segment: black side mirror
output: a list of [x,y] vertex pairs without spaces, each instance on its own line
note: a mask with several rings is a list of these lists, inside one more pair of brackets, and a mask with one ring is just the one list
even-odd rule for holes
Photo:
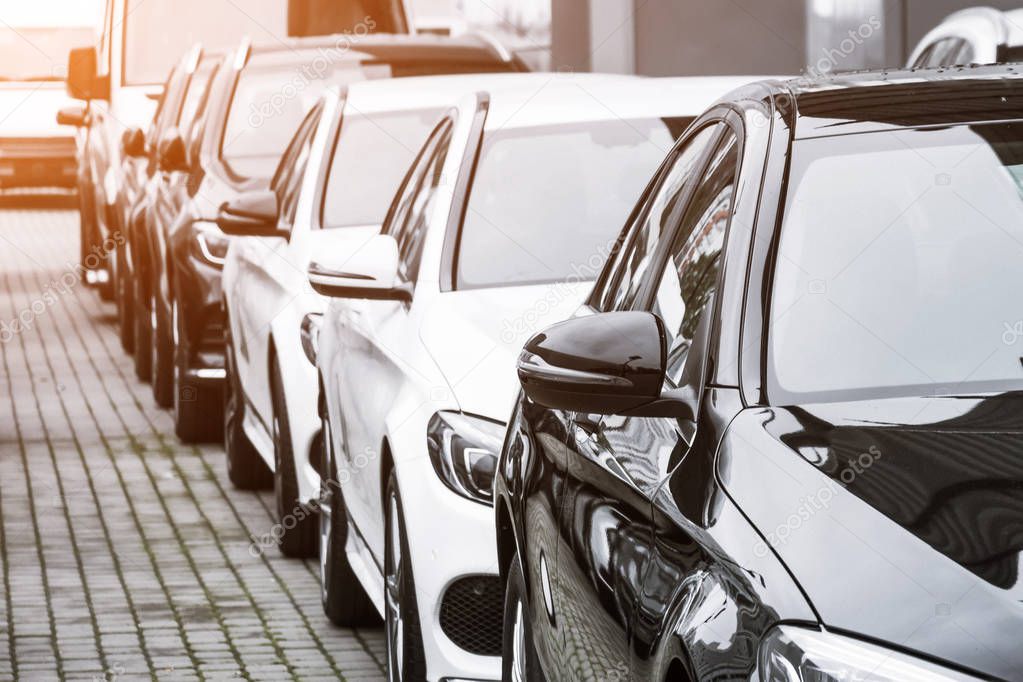
[[222,206],[215,222],[225,234],[236,236],[288,236],[285,232],[278,229],[279,209],[277,195],[271,190],[258,190],[244,193]]
[[59,125],[65,125],[77,127],[84,127],[87,123],[87,115],[86,108],[81,105],[72,105],[74,106],[65,107],[57,111],[56,120]]
[[146,154],[146,144],[144,132],[139,128],[129,128],[123,132],[121,144],[123,157],[144,157]]
[[659,416],[695,420],[696,402],[687,390],[662,394],[666,369],[667,335],[662,321],[654,314],[643,312],[614,312],[579,317],[554,325],[529,340],[519,358],[517,368],[520,382],[527,396],[533,401],[550,409],[595,414],[637,416]]
[[68,93],[72,98],[81,100],[102,99],[109,99],[108,80],[99,77],[98,72],[97,54],[95,47],[88,47],[75,48],[69,51],[66,87]]
[[172,128],[165,135],[158,145],[158,161],[160,170],[166,172],[185,171],[189,170],[186,147],[183,138],[177,130]]

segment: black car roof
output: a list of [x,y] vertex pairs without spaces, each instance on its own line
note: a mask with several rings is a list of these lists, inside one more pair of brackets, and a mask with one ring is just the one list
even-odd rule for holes
[[778,110],[787,117],[796,138],[815,137],[890,129],[1023,119],[1023,63],[985,66],[967,66],[936,69],[908,69],[863,71],[813,78],[799,78],[786,81],[767,81],[749,86],[733,93],[732,99],[751,99],[759,95],[772,97]]
[[288,39],[253,45],[251,55],[294,52],[296,61],[308,61],[308,51],[323,52],[330,56],[332,51],[342,51],[343,55],[332,58],[341,60],[376,61],[395,63],[427,60],[434,63],[449,61],[453,62],[494,63],[509,62],[513,59],[494,43],[474,34],[452,37],[423,34],[418,35],[372,33],[363,35],[343,34]]

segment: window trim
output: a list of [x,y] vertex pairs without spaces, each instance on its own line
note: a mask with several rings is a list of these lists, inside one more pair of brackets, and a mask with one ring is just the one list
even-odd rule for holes
[[459,168],[459,173],[455,183],[441,255],[440,274],[440,291],[444,293],[457,290],[458,257],[460,252],[462,231],[468,207],[469,192],[474,182],[481,154],[484,130],[490,107],[490,95],[485,92],[477,92],[476,97],[476,106],[467,142]]
[[[623,274],[620,268],[614,269],[615,261],[621,250],[631,248],[638,234],[637,227],[646,222],[652,208],[652,201],[658,194],[674,168],[683,148],[690,143],[707,128],[719,126],[725,120],[718,115],[712,115],[694,122],[689,129],[675,144],[655,173],[651,182],[638,201],[623,229],[614,248],[608,257],[601,274],[586,303],[595,311],[610,312],[611,308],[605,309],[602,299],[612,289],[616,290],[621,285]],[[717,131],[694,164],[694,176],[701,177],[710,159],[711,152],[716,149],[722,133]],[[655,248],[653,266],[646,271],[646,275],[660,267],[662,262],[661,253],[665,248],[663,239]],[[680,206],[687,207],[695,187],[687,187],[683,193]],[[648,283],[644,282],[637,294],[637,302],[645,301],[644,296]],[[673,232],[670,241],[675,237]]]

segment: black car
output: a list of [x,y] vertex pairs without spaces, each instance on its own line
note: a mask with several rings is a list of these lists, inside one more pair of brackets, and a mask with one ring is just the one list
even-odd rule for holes
[[[107,223],[117,226],[123,236],[114,259],[113,276],[121,342],[125,350],[134,356],[137,377],[147,382],[150,378],[152,356],[147,301],[149,296],[144,275],[148,250],[146,220],[160,188],[173,176],[161,163],[161,149],[159,144],[169,131],[191,130],[201,117],[201,106],[207,95],[211,78],[223,60],[225,52],[205,50],[196,45],[175,65],[164,84],[152,122],[147,129],[127,128],[122,135],[121,152],[123,160],[122,184],[118,189],[113,217]],[[140,342],[136,348],[136,335]]]
[[329,86],[376,78],[526,70],[523,64],[490,41],[471,35],[455,38],[393,34],[371,34],[355,38],[345,35],[285,40],[261,46],[243,45],[213,80],[200,134],[186,145],[170,132],[159,145],[166,150],[187,150],[177,159],[163,159],[165,166],[178,174],[162,188],[147,226],[150,244],[148,287],[153,339],[153,393],[161,404],[174,406],[176,431],[185,441],[218,438],[222,428],[222,391],[225,374],[220,275],[229,240],[215,224],[219,208],[244,192],[267,188],[284,149],[319,95]]
[[758,83],[726,97],[691,126],[650,183],[581,313],[531,338],[517,363],[523,394],[516,404],[498,467],[495,495],[500,570],[505,582],[505,679],[796,680],[1023,679],[1023,305],[1023,82],[1012,65],[939,72],[872,72],[825,79]]

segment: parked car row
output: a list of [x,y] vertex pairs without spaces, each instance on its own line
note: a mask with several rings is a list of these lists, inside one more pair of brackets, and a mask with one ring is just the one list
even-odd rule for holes
[[[396,680],[1021,679],[1019,563],[1023,546],[1023,377],[1019,352],[1002,334],[1019,315],[1023,82],[1010,66],[987,66],[954,73],[916,69],[811,79],[667,78],[525,72],[519,61],[483,37],[366,35],[299,88],[294,79],[338,41],[332,36],[188,51],[168,74],[149,128],[125,129],[122,160],[105,202],[126,237],[111,267],[122,342],[185,443],[223,439],[229,478],[239,490],[274,489],[278,525],[271,534],[286,557],[319,557],[323,612],[337,626],[385,623],[388,677]],[[88,64],[70,80],[71,91],[96,96],[96,70]]]

